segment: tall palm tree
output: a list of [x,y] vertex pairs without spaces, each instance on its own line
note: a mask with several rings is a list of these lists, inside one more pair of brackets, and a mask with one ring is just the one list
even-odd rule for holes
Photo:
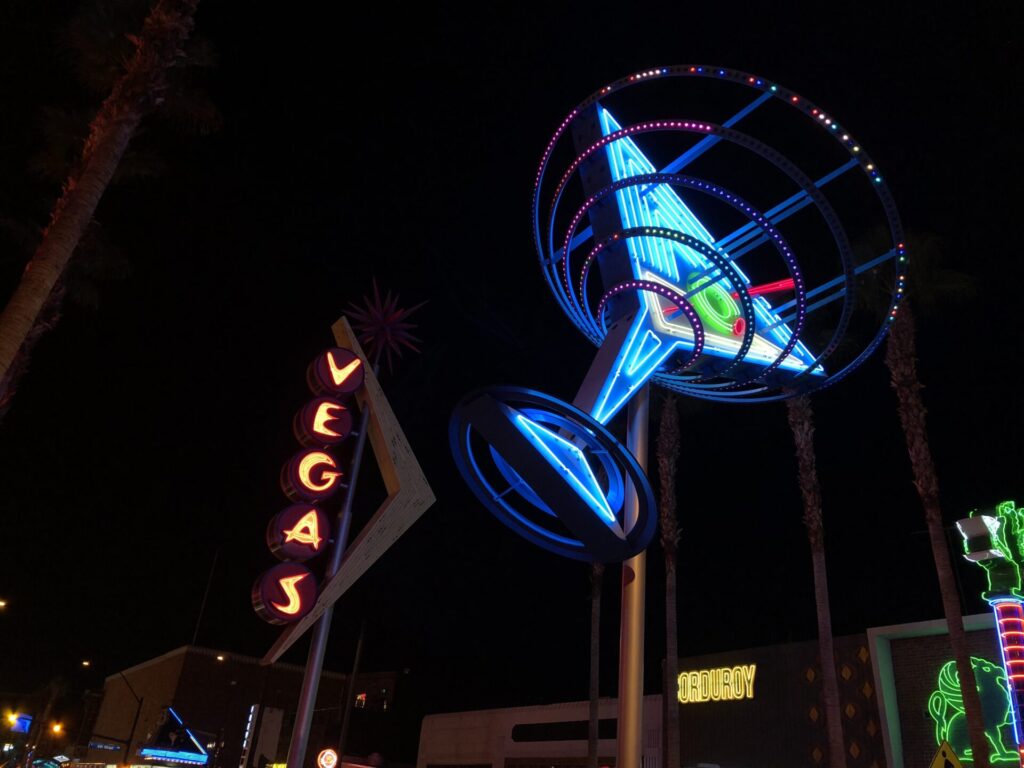
[[588,758],[588,768],[598,768],[599,758],[598,751],[599,729],[600,633],[601,602],[604,567],[602,563],[594,562],[591,567],[591,605],[589,695]]
[[192,29],[197,0],[158,0],[144,22],[141,34],[135,39],[135,49],[123,75],[116,82],[91,123],[79,162],[68,177],[37,249],[26,267],[18,286],[0,316],[0,381],[6,381],[20,351],[52,300],[53,293],[142,119],[156,108],[165,96],[168,70],[178,59]]
[[678,645],[676,575],[676,564],[678,544],[680,536],[676,506],[675,475],[679,459],[680,443],[678,402],[675,394],[668,394],[663,401],[656,447],[656,453],[661,491],[659,499],[659,531],[665,562],[665,609],[666,643],[663,690],[663,716],[665,739],[665,766],[672,768],[680,766],[680,735],[679,722],[672,694],[678,677]]
[[975,768],[989,768],[989,754],[981,703],[974,677],[958,593],[943,522],[937,476],[928,441],[926,422],[926,410],[921,397],[921,385],[916,368],[916,340],[914,316],[909,303],[904,303],[890,329],[885,352],[885,360],[898,401],[898,411],[911,463],[915,485],[923,507],[951,644],[958,672]]
[[830,768],[842,768],[846,761],[840,709],[840,700],[837,677],[827,579],[821,497],[813,441],[813,414],[809,398],[801,396],[786,400],[789,424],[794,438],[798,468],[798,479],[804,506],[803,516],[811,551],[822,677],[822,691]]

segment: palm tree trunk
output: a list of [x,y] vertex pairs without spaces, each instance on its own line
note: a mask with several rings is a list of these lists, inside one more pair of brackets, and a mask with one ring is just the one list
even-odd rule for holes
[[680,730],[676,698],[673,692],[677,684],[678,672],[678,651],[676,558],[680,534],[677,520],[675,478],[680,448],[679,420],[676,395],[669,394],[665,398],[662,409],[656,449],[661,491],[659,502],[659,516],[660,538],[664,554],[666,579],[665,600],[666,644],[663,689],[663,716],[665,740],[665,758],[662,764],[668,768],[679,768],[681,761]]
[[7,374],[63,272],[95,210],[142,118],[161,102],[168,69],[179,55],[191,29],[198,0],[159,0],[145,21],[135,52],[124,74],[116,84],[92,121],[80,162],[67,180],[38,248],[26,267],[19,284],[0,317],[0,380],[6,380]]
[[788,419],[794,438],[798,467],[798,477],[804,506],[803,519],[807,532],[811,551],[822,676],[822,693],[830,768],[842,768],[846,762],[843,736],[827,580],[821,498],[813,442],[813,415],[809,397],[801,396],[787,400]]
[[905,303],[891,327],[884,358],[891,375],[891,384],[896,393],[900,420],[904,433],[917,491],[923,507],[952,648],[957,667],[975,768],[989,768],[989,755],[981,704],[971,664],[963,618],[941,512],[937,477],[927,437],[926,412],[920,393],[922,386],[916,372],[916,346],[914,321],[910,306]]
[[588,768],[598,768],[599,758],[598,751],[599,727],[600,633],[601,601],[604,564],[594,562],[591,568],[591,621],[589,699],[588,754]]

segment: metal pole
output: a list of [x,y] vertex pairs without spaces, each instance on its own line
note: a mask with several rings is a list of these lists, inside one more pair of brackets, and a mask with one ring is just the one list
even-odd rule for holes
[[[309,734],[333,613],[333,604],[326,609],[314,628],[305,670],[286,764],[288,768],[301,768],[308,745]],[[352,459],[346,496],[338,516],[339,524],[325,576],[325,583],[329,582],[338,570],[347,545],[351,523],[353,501],[367,438],[370,406],[367,402],[361,413],[357,440]]]
[[131,764],[131,759],[130,750],[141,712],[143,698],[139,697],[125,675],[119,671],[118,674],[128,688],[130,693],[137,702],[137,706],[128,739],[125,744],[125,764]]
[[221,549],[220,545],[216,551],[212,562],[211,567],[196,623],[192,638],[191,645],[195,646],[197,641],[198,635],[205,610],[217,563]]
[[[643,728],[644,629],[646,552],[642,552],[623,563],[619,664],[617,743],[617,768],[642,768]],[[627,448],[634,456],[642,469],[646,470],[648,455],[649,386],[645,385],[629,403],[627,417]],[[636,492],[631,492],[627,497],[624,517],[627,526],[635,525],[639,504]]]
[[339,761],[343,758],[346,745],[351,715],[353,709],[356,679],[359,668],[365,632],[366,622],[365,617],[361,622],[360,630],[355,651],[352,672],[350,678],[346,683],[345,702],[343,708],[342,724],[338,747]]

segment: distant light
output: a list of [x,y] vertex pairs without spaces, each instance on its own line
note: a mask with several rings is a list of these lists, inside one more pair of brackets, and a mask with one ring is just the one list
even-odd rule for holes
[[3,599],[0,599],[0,609],[6,608],[7,604],[7,601]]
[[81,662],[81,666],[87,668],[91,666],[91,661],[89,660],[84,660]]
[[18,713],[14,712],[11,712],[6,715],[7,722],[12,726],[18,723],[19,717]]
[[220,654],[219,653],[216,657],[217,662],[222,662],[225,660],[225,656]]
[[51,729],[52,733],[57,734],[61,734],[63,731],[63,726],[60,722],[56,722],[51,725]]

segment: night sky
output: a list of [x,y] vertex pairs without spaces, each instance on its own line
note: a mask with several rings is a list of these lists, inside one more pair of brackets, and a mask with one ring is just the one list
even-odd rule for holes
[[[487,384],[524,384],[570,400],[589,363],[591,348],[560,313],[540,275],[528,225],[534,169],[551,133],[572,106],[603,84],[635,70],[676,63],[715,63],[755,72],[806,94],[843,120],[874,155],[900,207],[911,247],[926,240],[975,283],[973,295],[945,301],[920,319],[920,365],[946,522],[1006,498],[1024,499],[1020,403],[1017,392],[1021,264],[1014,235],[1021,154],[1016,113],[1024,67],[1010,49],[1018,33],[1007,4],[815,4],[813,13],[744,4],[574,5],[542,12],[511,4],[465,9],[349,4],[337,19],[315,4],[242,5],[203,0],[195,32],[216,50],[216,67],[195,76],[223,115],[222,129],[196,138],[150,120],[136,145],[163,158],[160,173],[111,186],[96,215],[100,228],[127,268],[85,282],[96,303],[69,298],[59,326],[41,342],[0,431],[0,599],[0,692],[32,691],[61,675],[77,689],[101,686],[104,676],[191,641],[214,556],[211,594],[197,635],[200,644],[261,657],[279,631],[258,620],[248,603],[252,580],[274,561],[262,540],[267,519],[286,504],[278,485],[279,467],[295,450],[291,416],[308,398],[304,367],[331,339],[330,324],[376,280],[408,304],[428,302],[415,316],[423,347],[381,378],[439,501],[338,604],[327,667],[349,669],[360,619],[368,620],[364,667],[407,670],[405,742],[413,745],[422,713],[586,698],[590,569],[545,553],[508,532],[476,503],[449,459],[446,429],[452,406],[468,391]],[[680,484],[679,651],[683,656],[815,637],[811,572],[785,407],[685,403]],[[814,398],[835,633],[941,616],[937,582],[885,368],[878,354],[853,376]],[[0,219],[42,227],[60,184],[40,176],[37,162],[56,112],[100,103],[77,79],[67,22],[88,1],[14,0],[0,8]],[[656,691],[664,648],[661,550],[653,546],[648,574],[647,691]],[[612,567],[605,596],[603,695],[614,695],[619,568]],[[27,253],[13,226],[0,227],[0,299],[12,290]],[[981,611],[979,574],[959,563],[968,613]],[[360,523],[379,503],[380,484],[371,475],[356,504]],[[941,278],[937,270],[911,273],[911,292]],[[302,641],[285,659],[301,663],[307,647]]]

